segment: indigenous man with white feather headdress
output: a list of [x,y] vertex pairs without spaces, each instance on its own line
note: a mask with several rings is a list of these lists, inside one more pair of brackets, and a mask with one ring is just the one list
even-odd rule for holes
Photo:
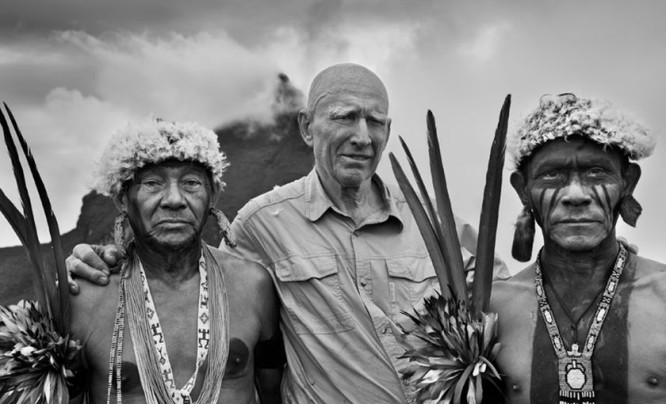
[[[120,277],[111,278],[116,287],[98,288],[81,281],[81,293],[72,300],[73,334],[85,342],[89,391],[93,402],[115,401],[158,403],[255,403],[255,378],[262,403],[279,401],[279,386],[284,359],[278,324],[278,304],[269,274],[258,264],[207,246],[201,239],[201,233],[210,212],[220,220],[223,216],[212,207],[223,185],[222,174],[227,164],[224,154],[220,152],[215,133],[196,124],[150,120],[121,129],[111,140],[102,158],[96,190],[112,197],[121,213],[116,222],[116,240],[125,255]],[[262,355],[259,363],[256,350],[269,344],[272,355]],[[131,237],[125,234],[126,221],[131,229]]]
[[577,97],[572,94],[543,97],[538,108],[529,115],[514,137],[513,158],[517,166],[510,179],[525,208],[517,224],[513,253],[521,261],[530,260],[534,231],[534,219],[542,229],[544,244],[534,263],[508,281],[498,281],[493,287],[491,309],[499,314],[501,350],[497,361],[505,377],[509,403],[666,403],[666,323],[663,318],[666,307],[666,265],[632,254],[616,240],[615,228],[618,217],[633,226],[642,210],[632,194],[642,171],[635,162],[651,153],[655,145],[655,139],[635,120],[614,110],[605,102]]

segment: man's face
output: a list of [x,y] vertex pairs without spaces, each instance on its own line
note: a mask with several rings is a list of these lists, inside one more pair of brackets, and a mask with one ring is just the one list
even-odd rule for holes
[[213,195],[212,186],[206,170],[198,164],[194,163],[172,161],[146,167],[136,173],[134,180],[122,198],[122,203],[127,210],[128,217],[137,243],[144,243],[153,247],[179,249],[193,244],[199,239],[207,218],[208,211]]
[[371,85],[356,84],[334,93],[330,93],[321,98],[312,113],[307,130],[310,137],[304,140],[313,148],[317,170],[323,182],[336,182],[341,188],[357,188],[372,177],[376,170],[390,133],[390,120],[388,116],[388,101],[384,93]]
[[623,159],[618,152],[604,149],[598,144],[579,138],[572,138],[568,141],[559,139],[546,144],[534,154],[524,170],[524,183],[523,196],[533,208],[536,220],[542,228],[545,239],[553,242],[565,250],[576,251],[585,251],[595,248],[604,240],[613,235],[617,216],[617,207],[627,188],[626,182],[623,176]]

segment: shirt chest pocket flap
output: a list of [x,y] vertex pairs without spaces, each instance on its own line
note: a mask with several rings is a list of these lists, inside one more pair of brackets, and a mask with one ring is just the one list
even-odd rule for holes
[[439,287],[433,265],[429,258],[409,257],[400,257],[402,258],[391,259],[386,261],[387,268],[389,279],[389,289],[391,302],[396,305],[399,310],[411,311],[412,307],[422,301],[424,297],[432,295],[435,289],[439,290]]
[[275,273],[278,280],[278,287],[284,308],[287,312],[296,332],[300,334],[307,333],[311,334],[332,333],[353,329],[353,321],[349,310],[344,303],[343,295],[341,290],[337,259],[333,256],[319,256],[317,257],[291,257],[275,264]]

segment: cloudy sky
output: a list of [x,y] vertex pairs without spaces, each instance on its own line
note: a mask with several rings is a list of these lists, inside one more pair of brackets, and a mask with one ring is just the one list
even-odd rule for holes
[[[631,111],[663,138],[666,123],[666,26],[662,20],[666,7],[660,0],[512,1],[294,0],[226,0],[220,1],[132,0],[100,1],[76,0],[44,1],[25,0],[4,2],[0,16],[0,98],[10,105],[35,153],[64,232],[74,227],[83,195],[88,192],[93,166],[110,134],[131,119],[154,115],[174,120],[196,120],[213,128],[240,116],[268,117],[270,95],[279,71],[288,74],[296,86],[305,90],[315,73],[333,63],[349,61],[364,64],[378,73],[386,83],[391,98],[392,134],[388,149],[401,156],[396,135],[403,135],[426,169],[425,112],[431,108],[438,119],[454,207],[465,219],[477,224],[487,156],[502,99],[508,92],[513,95],[511,126],[515,127],[544,94],[567,92],[610,99],[618,108]],[[636,193],[645,210],[635,230],[621,224],[618,232],[638,244],[643,255],[666,261],[662,226],[666,225],[665,191],[666,145],[663,140],[653,156],[642,164],[644,173]],[[505,175],[498,244],[499,254],[508,259],[513,224],[520,207]],[[3,152],[0,158],[0,187],[12,197],[14,186],[8,161]],[[0,222],[0,245],[18,244],[6,222]],[[394,181],[386,158],[379,171],[387,180]],[[521,265],[508,260],[515,271]]]

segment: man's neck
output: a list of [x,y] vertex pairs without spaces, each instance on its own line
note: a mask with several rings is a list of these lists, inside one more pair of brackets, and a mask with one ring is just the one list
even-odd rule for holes
[[[358,187],[342,187],[337,183],[328,186],[324,183],[324,188],[334,205],[343,213],[351,218],[358,226],[370,216],[383,208],[384,202],[379,187],[370,178]],[[329,187],[335,189],[328,189]]]
[[176,288],[197,274],[199,270],[198,266],[201,253],[201,243],[195,243],[183,249],[163,248],[155,247],[141,243],[136,243],[137,253],[140,259],[145,272],[148,279],[157,279],[168,285]]
[[575,302],[590,296],[596,296],[599,290],[604,288],[615,263],[619,249],[619,245],[614,236],[610,236],[597,247],[588,251],[575,251],[565,250],[551,241],[546,241],[541,256],[541,267],[554,288],[562,293],[562,297],[571,301]]

